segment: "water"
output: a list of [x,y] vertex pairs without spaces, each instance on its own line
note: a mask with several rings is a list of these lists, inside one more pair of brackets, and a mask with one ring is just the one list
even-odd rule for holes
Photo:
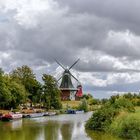
[[84,127],[85,122],[91,115],[91,113],[85,113],[87,114],[67,115],[69,114],[55,116],[47,117],[36,118],[30,119],[26,119],[18,120],[10,122],[0,122],[0,140],[121,140],[119,139],[109,135],[97,132],[90,131],[86,131]]

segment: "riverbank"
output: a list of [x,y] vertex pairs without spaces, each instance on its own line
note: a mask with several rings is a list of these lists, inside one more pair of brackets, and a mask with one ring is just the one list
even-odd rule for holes
[[92,113],[90,112],[86,113],[74,115],[68,114],[63,114],[56,116],[35,118],[31,119],[23,119],[14,121],[6,122],[0,122],[0,140],[26,140],[30,138],[30,140],[122,140],[115,137],[103,133],[93,132],[95,133],[90,133],[90,131],[85,131],[84,124],[85,126],[85,121],[86,121],[91,117]]
[[140,138],[140,107],[135,107],[135,111],[134,113],[130,112],[132,113],[128,112],[121,112],[114,120],[111,124],[109,129],[109,133],[110,132],[113,134],[117,135],[117,136],[129,139],[134,139],[139,140]]
[[[9,117],[10,115],[11,117],[11,118],[17,115],[17,114],[20,115],[18,114],[22,115],[23,118],[34,118],[46,116],[52,116],[62,114],[75,114],[84,113],[84,110],[78,110],[78,108],[81,103],[81,101],[63,101],[62,103],[63,107],[62,109],[56,110],[53,109],[49,110],[34,107],[28,107],[21,109],[4,110],[0,110],[0,118],[2,121],[4,117],[5,119],[3,120],[8,119],[9,121]],[[5,117],[7,117],[8,115],[8,118]]]
[[86,126],[87,129],[101,131],[108,133],[110,133],[119,137],[125,138],[128,139],[140,139],[140,108],[136,102],[136,101],[139,102],[139,99],[135,97],[136,98],[127,98],[124,96],[115,96],[111,98],[101,107],[101,108],[94,112],[91,118],[87,121]]

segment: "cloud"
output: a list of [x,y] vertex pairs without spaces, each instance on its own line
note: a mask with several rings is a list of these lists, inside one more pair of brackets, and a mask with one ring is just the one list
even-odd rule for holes
[[111,91],[116,89],[125,91],[138,89],[138,84],[140,80],[139,71],[140,73],[140,32],[139,28],[140,20],[137,13],[139,13],[139,0],[129,1],[115,1],[109,0],[105,1],[97,0],[79,0],[69,0],[65,1],[61,0],[12,0],[1,0],[0,3],[0,67],[1,67],[8,72],[18,66],[24,65],[28,65],[33,68],[39,79],[43,73],[49,73],[59,77],[62,71],[56,63],[55,64],[54,58],[61,62],[65,66],[69,66],[80,57],[80,61],[73,67],[72,72],[83,84],[85,91],[98,90]]
[[124,32],[122,31],[123,32],[119,32],[109,31],[109,32],[106,39],[105,43],[105,47],[104,49],[107,53],[116,57],[127,57],[131,59],[139,59],[140,53],[140,36],[137,36],[133,34],[129,31],[128,30]]
[[137,16],[140,8],[139,1],[140,0],[132,0],[134,1],[128,0],[122,0],[124,1],[118,0],[108,0],[104,1],[100,0],[79,0],[66,0],[68,1],[62,0],[55,0],[59,2],[62,7],[66,6],[74,13],[83,13],[94,14],[99,17],[100,17],[104,20],[105,19],[109,19],[113,21],[114,21],[115,24],[114,29],[123,30],[129,29],[133,32],[140,33],[139,25],[140,21],[140,18]]

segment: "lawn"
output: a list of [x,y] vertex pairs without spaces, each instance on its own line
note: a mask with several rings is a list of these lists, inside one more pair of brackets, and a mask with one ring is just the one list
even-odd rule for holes
[[62,101],[63,108],[69,108],[67,107],[72,108],[77,108],[79,106],[80,102],[81,101]]

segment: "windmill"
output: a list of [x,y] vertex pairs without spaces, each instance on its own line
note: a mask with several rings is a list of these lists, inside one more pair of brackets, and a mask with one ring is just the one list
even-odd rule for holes
[[78,95],[82,96],[82,92],[81,94],[77,94],[82,88],[79,90],[79,85],[78,88],[76,86],[75,88],[72,82],[72,78],[77,81],[80,86],[80,82],[79,81],[70,71],[76,64],[79,60],[79,59],[73,63],[69,68],[66,68],[60,63],[56,60],[55,60],[57,63],[58,64],[64,69],[64,71],[62,75],[58,80],[59,82],[62,78],[61,84],[60,82],[60,87],[59,87],[61,91],[61,99],[64,100],[74,100],[79,98],[76,98],[76,95]]

